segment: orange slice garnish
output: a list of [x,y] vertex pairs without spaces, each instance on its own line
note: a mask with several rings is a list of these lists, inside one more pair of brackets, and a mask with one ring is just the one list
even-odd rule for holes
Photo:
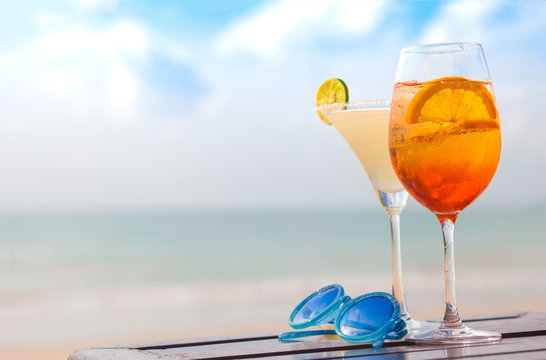
[[455,123],[467,129],[484,129],[499,128],[498,115],[494,99],[490,91],[485,87],[484,83],[467,79],[462,77],[445,77],[428,82],[415,94],[406,112],[406,123],[413,124],[432,121],[438,123]]

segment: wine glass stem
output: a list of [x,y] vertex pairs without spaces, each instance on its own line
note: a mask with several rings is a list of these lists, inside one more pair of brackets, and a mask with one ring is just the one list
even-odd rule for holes
[[446,300],[446,306],[443,326],[456,326],[461,324],[460,316],[459,316],[456,303],[455,284],[454,244],[454,222],[450,219],[443,219],[441,222],[442,226],[444,245],[445,280]]
[[391,234],[391,243],[392,265],[392,271],[393,283],[392,287],[394,297],[396,298],[400,305],[401,317],[409,320],[410,316],[407,310],[404,294],[404,290],[402,278],[401,258],[400,241],[400,216],[397,214],[389,214]]

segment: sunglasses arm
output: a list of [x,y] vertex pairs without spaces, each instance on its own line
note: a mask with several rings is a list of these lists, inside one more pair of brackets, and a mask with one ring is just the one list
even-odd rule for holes
[[386,338],[386,336],[382,336],[374,342],[372,344],[372,348],[377,349],[381,348]]
[[289,340],[298,338],[303,337],[313,336],[324,335],[336,335],[335,331],[333,330],[311,330],[307,331],[299,331],[287,332],[281,333],[278,337],[278,339],[282,341],[285,340]]

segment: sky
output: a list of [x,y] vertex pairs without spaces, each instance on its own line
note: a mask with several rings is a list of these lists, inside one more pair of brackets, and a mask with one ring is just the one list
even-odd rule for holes
[[377,208],[377,201],[363,169],[335,129],[319,122],[314,109],[315,91],[329,77],[340,77],[348,84],[351,100],[390,98],[401,47],[432,42],[472,41],[482,42],[495,88],[501,120],[503,146],[500,164],[492,184],[474,205],[478,208],[540,207],[546,199],[546,151],[541,144],[546,133],[546,1],[291,1],[146,1],[132,0],[32,1],[16,2],[4,0],[0,5],[0,212],[208,210],[225,209],[286,209]]

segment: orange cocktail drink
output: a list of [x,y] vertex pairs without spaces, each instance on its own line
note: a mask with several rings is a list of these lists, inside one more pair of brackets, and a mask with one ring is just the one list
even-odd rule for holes
[[501,139],[498,115],[491,83],[475,81],[460,77],[448,77],[422,83],[412,82],[400,82],[395,84],[393,93],[390,122],[390,152],[394,170],[410,194],[418,201],[437,215],[440,221],[446,218],[455,220],[459,212],[475,200],[486,189],[494,174],[500,157]]

